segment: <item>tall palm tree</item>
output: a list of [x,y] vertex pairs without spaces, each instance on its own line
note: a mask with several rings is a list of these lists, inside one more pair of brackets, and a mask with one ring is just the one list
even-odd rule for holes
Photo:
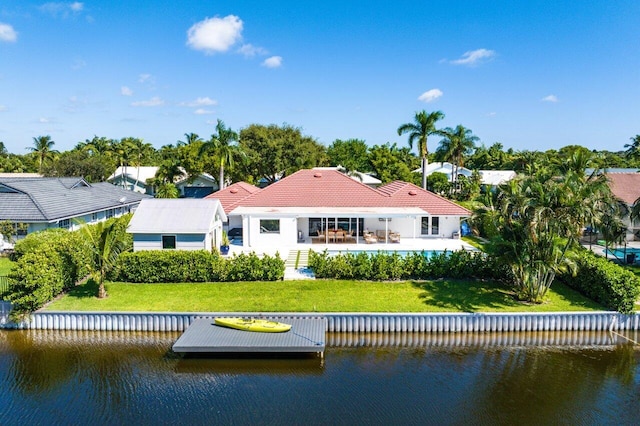
[[215,155],[219,162],[219,177],[218,181],[220,190],[224,188],[224,172],[225,164],[233,168],[234,160],[234,154],[238,152],[239,149],[237,145],[233,145],[232,142],[238,141],[238,134],[234,131],[226,127],[223,121],[218,118],[216,128],[216,133],[212,134],[211,138],[200,147],[200,157],[211,152]]
[[415,114],[413,123],[405,123],[398,127],[397,131],[399,136],[405,133],[409,134],[408,144],[411,149],[417,140],[418,150],[420,154],[422,167],[422,188],[426,190],[427,186],[427,178],[428,148],[427,140],[430,135],[439,133],[435,126],[436,122],[444,118],[444,113],[437,111],[428,113],[424,110]]
[[465,157],[469,155],[475,147],[475,143],[479,138],[473,135],[471,130],[461,125],[457,125],[455,129],[448,127],[439,132],[445,137],[441,140],[437,151],[440,155],[443,161],[449,161],[453,164],[452,171],[452,177],[451,181],[454,185],[457,181],[458,169],[463,166]]
[[136,167],[137,172],[136,175],[136,179],[134,185],[134,190],[139,183],[140,167],[147,162],[146,161],[154,152],[154,148],[150,143],[146,143],[141,139],[135,138],[131,138],[129,142],[130,144],[130,162],[132,166]]
[[58,151],[51,149],[55,143],[48,134],[47,136],[41,136],[33,138],[33,147],[28,147],[27,149],[36,155],[37,159],[38,159],[39,173],[42,173],[43,165],[45,161],[53,157]]

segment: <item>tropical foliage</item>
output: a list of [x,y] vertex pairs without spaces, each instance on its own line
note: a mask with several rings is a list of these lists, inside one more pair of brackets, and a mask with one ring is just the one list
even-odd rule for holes
[[522,299],[534,302],[542,301],[558,272],[575,271],[576,248],[585,225],[600,222],[605,207],[611,204],[611,195],[603,175],[594,174],[586,175],[584,166],[589,165],[589,158],[582,152],[577,152],[558,170],[542,169],[533,175],[520,177],[500,186],[495,196],[485,196],[486,204],[474,211],[473,223],[482,225],[491,238],[487,250],[492,256],[510,266],[515,289]]

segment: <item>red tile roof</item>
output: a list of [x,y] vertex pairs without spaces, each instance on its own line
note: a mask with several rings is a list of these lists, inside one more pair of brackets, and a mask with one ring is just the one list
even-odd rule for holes
[[414,184],[401,181],[395,181],[376,189],[380,192],[389,196],[394,201],[394,205],[406,207],[419,207],[434,215],[468,216],[471,212],[455,203],[432,192],[424,190]]
[[301,170],[263,189],[256,191],[231,205],[226,202],[226,196],[217,196],[233,186],[213,194],[211,197],[220,199],[226,213],[237,207],[325,207],[329,208],[342,207],[372,207],[391,208],[418,207],[433,215],[469,216],[470,212],[458,205],[444,198],[409,183],[398,181],[386,185],[380,188],[374,189],[340,172],[331,170]]
[[220,200],[223,210],[227,213],[237,206],[239,202],[251,195],[261,190],[260,188],[245,182],[237,182],[221,190],[211,194],[204,198],[212,198]]
[[630,205],[634,204],[640,197],[640,173],[608,173],[606,174],[609,184],[609,186],[613,194],[619,199]]

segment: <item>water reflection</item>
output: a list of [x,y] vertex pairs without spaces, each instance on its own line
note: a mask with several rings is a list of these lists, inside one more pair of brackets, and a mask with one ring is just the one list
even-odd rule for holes
[[[499,333],[469,335],[441,334],[328,334],[325,358],[262,359],[182,358],[169,350],[180,333],[87,332],[10,330],[0,332],[0,424],[240,424],[549,424],[637,424],[640,407],[640,349],[614,333],[525,333],[507,336]],[[633,331],[626,336],[638,341]]]

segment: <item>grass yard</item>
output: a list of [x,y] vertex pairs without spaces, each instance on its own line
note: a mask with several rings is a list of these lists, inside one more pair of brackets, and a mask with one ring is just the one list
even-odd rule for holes
[[512,312],[583,311],[604,309],[601,306],[565,286],[556,283],[549,292],[545,304],[533,305],[515,301],[510,292],[497,283],[452,280],[385,282],[314,280],[263,282],[159,284],[106,283],[109,298],[96,299],[97,284],[91,280],[48,305],[46,309],[50,311],[129,311],[220,312]]
[[13,263],[6,257],[0,257],[0,276],[4,276],[8,275],[12,267]]

